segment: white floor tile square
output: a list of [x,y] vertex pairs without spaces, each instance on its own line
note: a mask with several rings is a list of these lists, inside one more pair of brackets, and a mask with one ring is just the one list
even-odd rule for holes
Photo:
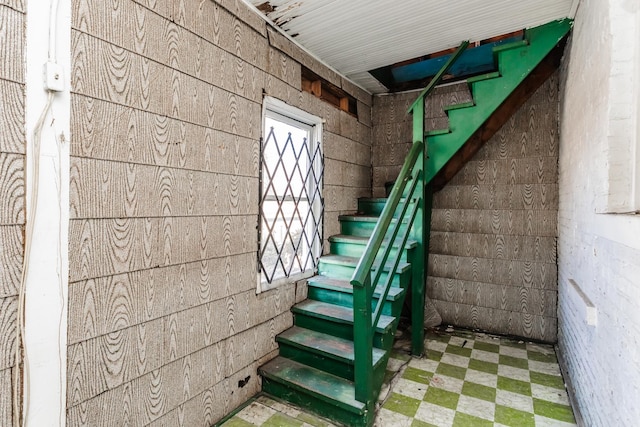
[[479,384],[490,387],[495,388],[497,387],[497,375],[492,374],[471,369],[468,369],[465,376],[465,381],[473,382],[474,383]]
[[461,356],[454,354],[450,354],[446,353],[442,355],[441,362],[460,367],[467,368],[469,364],[469,358],[462,356]]
[[495,407],[494,403],[472,397],[464,395],[461,395],[458,402],[457,411],[461,412],[481,418],[491,421],[495,420],[494,419]]
[[498,389],[496,395],[496,404],[512,408],[531,413],[533,413],[533,401],[532,397],[520,394]]
[[[450,427],[452,426],[456,411],[426,402],[421,402],[417,412],[415,418],[421,421],[436,425],[439,427]],[[391,427],[393,424],[389,424]]]
[[430,382],[429,386],[442,389],[456,393],[461,393],[463,384],[464,381],[454,378],[438,374],[435,374]]
[[400,378],[393,388],[394,392],[420,400],[423,400],[425,394],[428,387],[427,385],[409,380],[404,378]]
[[548,401],[565,405],[569,405],[569,400],[566,392],[564,389],[560,389],[554,388],[532,383],[531,385],[532,397]]
[[471,353],[471,358],[492,363],[498,363],[499,361],[499,354],[475,349],[473,349]]
[[501,345],[499,350],[500,354],[518,358],[527,359],[528,358],[527,351],[524,349],[513,347],[512,347],[505,345]]
[[530,376],[528,370],[518,368],[506,365],[498,365],[498,375],[513,379],[519,380],[521,381],[530,382]]

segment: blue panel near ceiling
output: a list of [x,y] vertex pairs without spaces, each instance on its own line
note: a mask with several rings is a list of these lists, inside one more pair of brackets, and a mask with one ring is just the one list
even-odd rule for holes
[[[486,44],[466,50],[451,68],[448,74],[454,77],[460,77],[485,73],[495,69],[492,49],[497,46],[522,40],[522,36],[517,36]],[[395,84],[402,83],[428,78],[435,75],[445,62],[449,59],[450,55],[446,55],[402,66],[392,68],[391,71],[393,78]]]

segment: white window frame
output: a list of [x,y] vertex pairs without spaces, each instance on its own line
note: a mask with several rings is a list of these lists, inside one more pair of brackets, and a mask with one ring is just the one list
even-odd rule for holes
[[[285,123],[290,119],[292,124],[298,125],[301,123],[309,126],[309,144],[315,149],[319,144],[322,149],[323,119],[298,108],[290,105],[274,97],[265,96],[263,101],[262,118],[262,134],[264,138],[267,134],[266,124],[267,114],[272,113]],[[260,232],[262,225],[262,216],[259,214],[258,223],[258,252],[257,293],[264,292],[284,284],[296,282],[315,275],[317,270],[315,267],[289,276],[280,278],[275,280],[270,283],[262,280],[262,276],[260,270],[260,257],[261,249]],[[315,256],[319,257],[322,251],[323,227],[323,220],[321,220],[319,225],[320,231],[320,239],[314,241],[311,249]],[[315,200],[311,208],[316,216],[321,215],[323,207],[323,202],[321,198],[320,200]],[[322,170],[323,166],[323,157],[316,157],[312,166],[317,171]],[[323,187],[323,179],[320,179],[318,186],[322,195]],[[262,174],[262,153],[259,162],[260,173]],[[260,197],[262,197],[262,187],[263,183],[261,181],[260,186]]]

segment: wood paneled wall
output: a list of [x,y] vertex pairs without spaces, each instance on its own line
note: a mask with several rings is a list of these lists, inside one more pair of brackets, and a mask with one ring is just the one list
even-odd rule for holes
[[445,322],[500,333],[552,342],[557,340],[557,277],[556,254],[558,194],[558,81],[555,73],[509,120],[460,172],[434,198],[429,264],[428,293]]
[[26,19],[24,2],[20,0],[0,0],[0,61],[0,425],[7,426],[12,425],[12,378],[16,374],[15,361],[17,322],[18,290],[21,276],[23,257],[23,239],[25,219],[25,147],[26,143],[25,126],[25,83],[24,60],[25,37],[24,30]]
[[[558,81],[555,73],[509,120],[460,172],[434,197],[427,288],[427,292],[445,323],[555,343],[557,334],[557,274],[556,257],[558,190]],[[374,104],[374,145],[373,149],[374,193],[384,194],[384,182],[395,177],[402,161],[384,153],[404,153],[411,142],[411,123],[404,113],[417,94],[376,97]],[[447,124],[443,106],[469,100],[470,96],[464,84],[440,87],[429,97],[425,111],[427,130],[445,128]]]
[[[337,230],[337,213],[356,210],[356,197],[370,195],[371,96],[310,57],[270,27],[240,0],[74,0],[72,20],[72,143],[70,205],[70,263],[67,420],[69,426],[159,425],[210,426],[260,389],[256,368],[276,353],[275,335],[293,324],[289,308],[307,294],[302,285],[290,284],[256,296],[256,281],[259,145],[263,93],[273,96],[326,119],[323,138],[325,153],[325,237]],[[301,90],[301,63],[358,98],[359,120]]]

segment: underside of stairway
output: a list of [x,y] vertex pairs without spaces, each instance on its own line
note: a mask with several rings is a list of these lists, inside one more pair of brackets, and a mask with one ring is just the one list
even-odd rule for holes
[[[294,326],[277,336],[280,355],[260,368],[264,392],[297,405],[342,424],[356,426],[371,426],[375,413],[375,401],[363,402],[356,399],[356,383],[359,379],[355,372],[356,349],[354,343],[354,286],[351,281],[387,200],[363,198],[358,200],[358,213],[340,216],[340,234],[329,237],[329,253],[319,259],[318,274],[308,280],[308,299],[293,307]],[[494,48],[495,72],[467,79],[473,102],[444,107],[449,119],[449,128],[425,133],[427,155],[420,167],[424,167],[424,185],[431,184],[434,190],[442,188],[483,145],[557,68],[571,23],[565,19],[526,31],[524,40]],[[399,244],[395,238],[386,241],[392,255],[399,254],[400,260],[396,267],[387,262],[375,264],[372,275],[381,269],[381,283],[391,274],[391,287],[387,293],[382,287],[373,288],[372,307],[383,299],[382,313],[372,332],[373,338],[372,363],[374,396],[378,395],[406,296],[412,287],[412,271],[426,268],[426,263],[415,262],[414,252],[428,247],[428,241],[412,240]],[[397,211],[390,222],[399,224],[400,229],[411,226]],[[412,327],[422,328],[422,323],[414,320]],[[424,118],[423,109],[418,107],[417,112]],[[429,216],[424,215],[427,229]]]

